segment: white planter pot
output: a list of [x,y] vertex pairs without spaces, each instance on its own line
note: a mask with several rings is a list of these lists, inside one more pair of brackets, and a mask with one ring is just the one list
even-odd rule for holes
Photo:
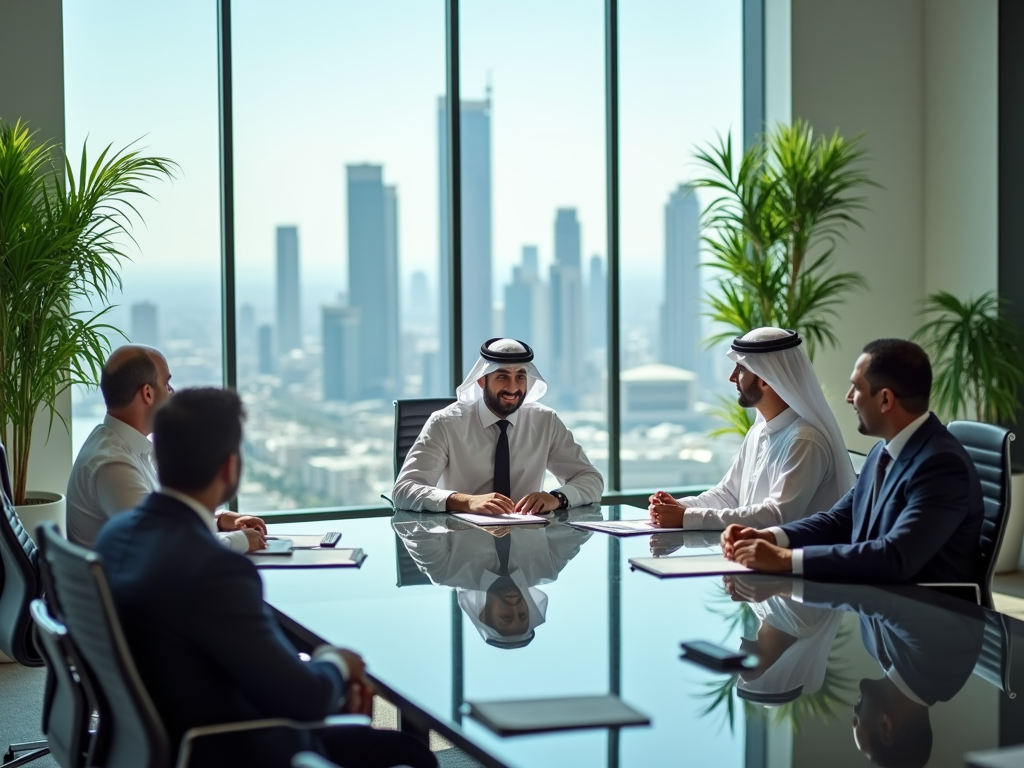
[[42,523],[51,521],[57,524],[63,534],[66,529],[66,500],[64,495],[43,491],[30,491],[25,495],[35,503],[21,505],[14,507],[23,525],[30,536],[36,544],[36,527]]
[[1005,533],[997,558],[995,572],[1002,573],[1017,572],[1024,538],[1024,473],[1014,473],[1011,478],[1011,501]]

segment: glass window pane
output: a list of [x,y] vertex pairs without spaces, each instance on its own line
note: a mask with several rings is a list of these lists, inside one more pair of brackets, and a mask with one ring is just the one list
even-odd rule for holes
[[285,6],[275,2],[235,3],[233,14],[239,383],[248,411],[246,479],[239,504],[246,511],[317,506],[380,504],[380,494],[393,488],[393,399],[445,392],[447,368],[439,343],[438,190],[437,102],[445,87],[444,7],[441,0],[375,3],[305,0]]
[[[181,166],[177,180],[146,185],[155,198],[135,201],[146,222],[134,230],[135,244],[128,247],[132,260],[122,265],[123,293],[112,298],[116,305],[107,320],[132,341],[156,346],[165,352],[176,387],[222,384],[216,16],[208,0],[181,0],[172,6],[123,0],[65,0],[63,4],[67,150],[76,170],[86,140],[92,160],[110,143],[117,149],[134,142],[148,154],[170,157]],[[99,390],[76,389],[73,393],[73,432],[74,454],[101,418],[104,410]],[[121,335],[110,335],[114,347],[125,342]]]
[[712,275],[700,265],[700,211],[710,201],[705,191],[692,192],[687,185],[699,172],[693,161],[694,148],[731,132],[735,147],[742,147],[742,24],[740,0],[663,2],[659,0],[638,0],[620,5],[620,107],[621,303],[622,365],[621,382],[623,487],[644,488],[718,483],[733,460],[738,443],[736,438],[709,438],[706,432],[723,424],[710,410],[722,406],[721,398],[735,399],[735,388],[727,381],[732,368],[721,347],[708,350],[701,343],[709,334],[704,303]]
[[599,0],[501,3],[467,0],[461,4],[463,287],[463,368],[467,372],[477,359],[481,343],[491,337],[506,336],[524,340],[534,348],[536,365],[550,385],[542,403],[555,408],[602,474],[607,470],[606,347],[606,240],[604,44],[604,4]]

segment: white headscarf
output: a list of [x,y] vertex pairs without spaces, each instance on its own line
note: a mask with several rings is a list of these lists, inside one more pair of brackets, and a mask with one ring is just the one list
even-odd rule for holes
[[830,651],[843,617],[843,611],[806,606],[780,597],[773,597],[764,602],[752,604],[752,608],[761,621],[796,639],[766,671],[754,680],[746,681],[741,673],[736,687],[741,698],[761,703],[769,707],[789,702],[802,695],[818,691],[823,683]]
[[458,603],[478,630],[485,641],[489,644],[501,648],[512,649],[525,646],[533,639],[535,628],[546,621],[547,595],[538,588],[529,586],[521,568],[510,573],[510,577],[519,590],[528,608],[529,615],[527,632],[520,635],[505,636],[484,622],[480,617],[486,603],[488,589],[500,576],[490,571],[485,571],[481,578],[480,590],[456,588]]
[[[841,431],[820,387],[816,375],[798,334],[793,331],[770,327],[756,329],[737,339],[728,353],[729,358],[768,383],[789,407],[821,433],[830,446],[833,466],[834,499],[838,500],[854,486],[856,477]],[[758,413],[757,422],[763,421],[763,417]]]
[[547,392],[547,384],[532,362],[534,357],[532,349],[523,342],[512,339],[492,339],[481,345],[481,356],[463,382],[456,390],[457,398],[461,403],[472,404],[482,397],[482,389],[477,382],[482,377],[502,368],[525,368],[527,375],[527,391],[523,403],[533,402],[540,399]]

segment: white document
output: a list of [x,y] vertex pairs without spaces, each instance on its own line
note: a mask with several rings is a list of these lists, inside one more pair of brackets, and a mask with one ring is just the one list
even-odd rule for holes
[[571,526],[582,529],[594,530],[619,536],[624,536],[659,533],[678,532],[685,531],[682,527],[672,528],[660,527],[653,524],[649,518],[636,519],[613,521],[595,521],[573,522],[569,523]]
[[530,524],[546,524],[550,522],[549,517],[527,514],[486,515],[469,513],[454,513],[453,516],[477,526],[487,527]]
[[731,573],[751,573],[755,571],[733,561],[727,560],[720,554],[710,554],[708,555],[686,556],[629,558],[629,564],[634,567],[660,577],[721,575]]

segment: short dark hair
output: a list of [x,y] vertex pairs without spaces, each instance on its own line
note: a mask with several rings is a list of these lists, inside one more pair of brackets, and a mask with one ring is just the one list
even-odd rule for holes
[[873,395],[883,388],[890,389],[907,412],[918,414],[928,411],[932,377],[932,370],[927,353],[916,343],[901,339],[880,339],[868,343],[862,351],[871,357],[864,374]]
[[130,404],[141,387],[147,384],[154,388],[158,385],[158,372],[151,354],[143,350],[140,350],[111,371],[108,363],[101,371],[100,387],[107,409],[122,408]]
[[923,768],[929,761],[933,745],[933,734],[928,710],[924,708],[923,712],[917,713],[901,724],[899,731],[893,744],[887,746],[880,743],[873,744],[871,759],[874,764],[883,768]]
[[240,453],[245,412],[241,399],[236,392],[217,388],[192,388],[180,391],[167,399],[157,410],[154,416],[153,439],[158,478],[161,484],[173,489],[184,491],[197,491],[206,488],[213,480],[223,464],[230,456]]

